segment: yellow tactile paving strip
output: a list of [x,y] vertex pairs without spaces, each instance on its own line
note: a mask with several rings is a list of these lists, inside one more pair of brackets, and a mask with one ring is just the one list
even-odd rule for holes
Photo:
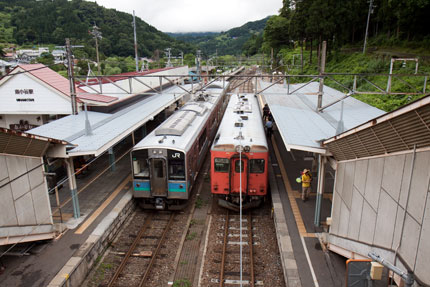
[[275,153],[280,170],[290,203],[292,210],[297,226],[300,236],[305,237],[316,237],[315,233],[308,233],[305,226],[298,206],[295,198],[300,198],[300,193],[292,188],[287,176],[286,171],[283,164],[274,136],[272,134],[272,141]]
[[112,201],[126,185],[130,182],[131,178],[131,174],[123,181],[107,199],[103,202],[101,206],[94,211],[91,215],[75,232],[75,234],[82,234],[95,220],[101,213]]

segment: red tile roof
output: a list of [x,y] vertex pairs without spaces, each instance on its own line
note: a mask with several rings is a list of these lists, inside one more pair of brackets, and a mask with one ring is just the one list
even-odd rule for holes
[[[56,72],[42,64],[27,64],[25,65],[18,65],[11,73],[17,68],[21,68],[53,88],[57,90],[65,95],[70,96],[70,85],[68,80]],[[119,98],[104,95],[90,94],[83,90],[78,87],[76,89],[78,100],[80,99],[93,101],[105,103],[109,103],[117,100]]]
[[[130,72],[109,76],[104,76],[101,83],[104,84],[112,82],[114,82],[126,79],[133,76],[142,76],[154,73],[165,71],[172,69],[174,69],[174,67],[168,67],[166,68],[153,69],[151,70],[140,72]],[[93,78],[88,81],[87,85],[93,85],[100,84],[100,83],[97,78]],[[78,85],[80,86],[80,87],[85,85],[82,84]]]

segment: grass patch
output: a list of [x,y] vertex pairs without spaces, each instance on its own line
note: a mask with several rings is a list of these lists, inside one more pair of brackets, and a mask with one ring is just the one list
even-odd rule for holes
[[189,279],[182,279],[174,281],[173,286],[174,287],[191,287],[192,285]]
[[189,233],[186,237],[186,240],[192,240],[197,237],[197,232],[193,232]]
[[195,207],[199,209],[200,208],[203,206],[204,202],[202,199],[203,198],[197,197],[195,204]]

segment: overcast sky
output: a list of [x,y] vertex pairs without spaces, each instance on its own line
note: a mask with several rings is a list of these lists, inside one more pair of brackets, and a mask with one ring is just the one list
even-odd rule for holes
[[201,32],[214,31],[218,32],[241,26],[247,22],[263,19],[267,16],[278,14],[278,10],[282,7],[282,0],[157,0],[96,0],[98,4],[107,8],[111,8],[132,14],[134,9],[137,17],[164,32]]

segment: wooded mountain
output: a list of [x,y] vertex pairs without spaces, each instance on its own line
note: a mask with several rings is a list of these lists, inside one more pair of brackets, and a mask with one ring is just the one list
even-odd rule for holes
[[374,0],[370,8],[368,1],[358,0],[283,0],[283,6],[280,10],[280,14],[269,19],[265,28],[263,47],[274,48],[276,52],[283,48],[292,47],[295,42],[303,43],[312,50],[313,45],[317,46],[321,41],[326,40],[330,49],[351,45],[363,43],[368,15],[370,9],[370,17],[368,35],[374,44],[390,46],[404,45],[410,47],[415,44],[419,46],[430,46],[430,39],[428,30],[430,10],[430,0]]
[[239,27],[231,29],[225,32],[216,33],[214,32],[190,33],[169,33],[169,35],[177,39],[185,42],[195,44],[205,55],[212,55],[218,52],[218,55],[235,55],[245,53],[248,47],[244,44],[252,38],[256,39],[260,37],[262,41],[262,33],[269,17],[266,18],[256,21],[249,22]]
[[[80,0],[49,0],[0,0],[0,43],[15,43],[20,45],[35,44],[44,45],[48,44],[65,45],[65,38],[70,38],[73,45],[83,44],[88,55],[92,56],[95,52],[94,47],[94,40],[89,32],[94,24],[98,26],[103,37],[99,42],[99,51],[106,56],[127,56],[134,55],[134,46],[132,20],[132,15],[112,9],[108,9],[98,5],[97,3]],[[136,17],[136,25],[138,44],[138,51],[140,56],[152,56],[155,51],[171,47],[175,53],[182,51],[186,54],[195,50],[192,45],[175,40],[166,34],[153,27]]]

